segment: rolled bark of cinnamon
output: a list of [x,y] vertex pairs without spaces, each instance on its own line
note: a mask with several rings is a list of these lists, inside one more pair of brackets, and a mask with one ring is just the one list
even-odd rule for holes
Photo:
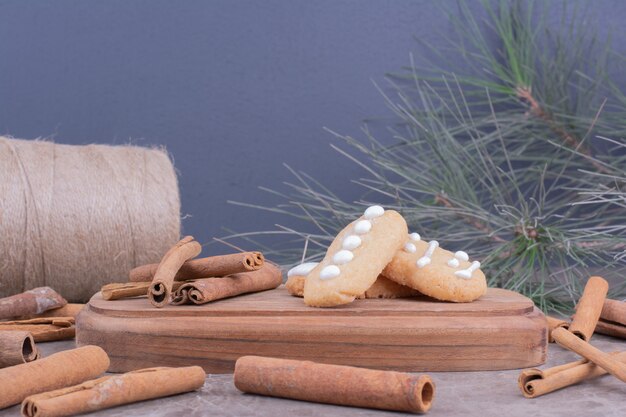
[[626,326],[626,302],[622,301],[614,300],[610,299],[606,299],[603,306],[600,316],[602,320],[619,324]]
[[[151,285],[151,282],[131,282],[127,283],[113,283],[104,285],[101,289],[101,295],[104,300],[115,300],[140,296],[147,296],[147,293]],[[173,291],[177,290],[184,282],[175,282],[171,285]]]
[[3,368],[34,361],[39,358],[39,353],[32,336],[30,333],[23,331],[0,331],[0,368]]
[[554,343],[554,339],[552,336],[552,331],[557,328],[561,327],[566,329],[569,327],[569,323],[567,321],[549,316],[546,316],[546,318],[548,326],[548,342],[550,343]]
[[[528,398],[533,398],[576,384],[585,380],[592,379],[607,374],[607,371],[591,362],[584,359],[578,361],[558,366],[544,370],[534,369],[528,369],[521,372],[518,380],[518,384],[524,396]],[[626,364],[626,352],[610,354],[614,359]]]
[[33,314],[20,317],[21,320],[37,318],[60,317],[71,317],[75,318],[84,306],[84,304],[76,303],[69,303],[61,307],[52,309],[51,309],[39,314]]
[[229,276],[221,278],[209,278],[201,279],[186,283],[177,290],[173,297],[172,304],[178,305],[187,303],[202,304],[225,298],[253,292],[258,292],[276,288],[282,283],[282,274],[279,268],[267,262],[264,267],[259,270],[249,272],[233,274]]
[[196,390],[203,386],[206,375],[202,368],[198,366],[177,368],[153,368],[139,370],[120,375],[108,376],[85,382],[79,385],[60,389],[30,396],[23,401],[21,410],[24,417],[60,417],[96,411],[125,404],[168,396]]
[[[244,252],[233,254],[208,257],[190,260],[184,263],[174,277],[174,281],[181,281],[211,277],[221,277],[237,273],[254,271],[260,269],[265,264],[263,255],[259,252]],[[129,274],[129,281],[133,282],[150,281],[152,280],[159,264],[150,264],[137,267],[131,270]]]
[[588,342],[592,336],[601,313],[608,290],[608,282],[602,278],[597,276],[593,276],[587,282],[585,288],[576,308],[576,311],[569,327],[570,332]]
[[0,299],[0,319],[8,319],[31,315],[40,314],[48,310],[61,307],[67,304],[67,301],[59,294],[49,287],[38,287],[12,296]]
[[175,276],[184,262],[198,255],[201,251],[201,247],[199,243],[193,240],[193,236],[188,236],[180,241],[165,254],[158,266],[147,294],[150,301],[153,306],[160,308],[164,306],[170,302],[174,279]]
[[425,413],[431,408],[436,387],[428,375],[413,375],[399,372],[374,370],[345,366],[322,364],[312,362],[252,356],[245,356],[238,359],[235,366],[234,379],[235,386],[243,392],[315,402],[350,406],[420,413]]
[[595,332],[598,333],[623,339],[626,339],[626,326],[612,322],[605,321],[601,319],[598,322],[596,326]]
[[622,381],[626,383],[626,364],[620,362],[608,354],[596,348],[587,342],[576,336],[567,330],[559,328],[554,330],[553,335],[556,342],[560,345],[582,356],[613,375]]
[[44,342],[71,339],[75,337],[75,319],[72,317],[51,317],[47,318],[38,318],[34,319],[0,322],[0,331],[26,331],[31,333],[35,342]]
[[85,346],[76,349],[59,352],[35,361],[6,368],[0,369],[0,409],[19,403],[25,398],[31,395],[64,387],[77,384],[100,375],[109,368],[109,359],[106,353],[98,346]]

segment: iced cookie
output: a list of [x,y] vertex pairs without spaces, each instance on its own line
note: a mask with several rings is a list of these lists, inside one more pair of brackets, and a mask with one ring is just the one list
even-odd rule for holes
[[392,210],[385,211],[381,206],[372,206],[367,209],[361,217],[350,224],[340,232],[329,247],[325,257],[308,275],[305,281],[304,294],[305,304],[317,307],[329,307],[349,303],[362,294],[374,283],[381,272],[403,245],[406,238],[407,230],[406,222],[400,214]]
[[[411,297],[419,294],[419,292],[409,287],[397,283],[386,278],[382,275],[379,275],[374,284],[361,295],[356,298],[383,298],[387,299]],[[288,271],[288,279],[285,286],[289,294],[298,297],[303,297],[304,293],[304,287],[306,276],[318,263],[309,262],[299,265]]]
[[308,262],[296,266],[289,270],[287,274],[288,279],[285,285],[286,289],[291,295],[299,297],[304,297],[304,285],[306,277],[319,263],[317,262]]
[[419,234],[413,232],[406,241],[404,246],[394,257],[384,270],[383,274],[390,279],[400,284],[408,286],[426,295],[440,300],[458,302],[470,302],[478,298],[485,293],[487,286],[485,276],[480,269],[480,262],[476,261],[470,262],[468,254],[462,251],[453,253],[439,247],[438,241],[432,241],[428,242],[421,240]]

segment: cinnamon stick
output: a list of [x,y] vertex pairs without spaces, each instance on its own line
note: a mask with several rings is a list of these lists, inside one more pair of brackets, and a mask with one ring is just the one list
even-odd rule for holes
[[196,390],[203,386],[206,375],[202,368],[198,366],[177,368],[153,368],[134,371],[122,375],[108,376],[89,381],[73,386],[30,396],[23,401],[21,409],[23,417],[60,417],[96,411],[125,404],[168,396]]
[[569,323],[567,321],[560,319],[555,318],[550,316],[546,316],[547,323],[548,327],[548,342],[550,343],[554,343],[554,339],[552,336],[552,331],[557,328],[561,327],[566,329],[569,327]]
[[61,307],[68,302],[50,287],[39,287],[28,291],[8,297],[0,299],[0,319],[10,319],[29,315],[40,314],[48,310]]
[[25,398],[31,395],[68,386],[77,384],[100,375],[109,368],[109,359],[106,353],[98,346],[85,346],[76,349],[59,352],[35,361],[0,369],[0,409],[19,403]]
[[589,341],[592,336],[601,313],[608,290],[608,282],[602,278],[597,276],[593,276],[587,282],[585,288],[576,308],[576,311],[569,327],[569,331],[584,340]]
[[606,299],[603,306],[600,316],[602,320],[619,324],[626,326],[626,302],[622,301],[614,300],[610,299]]
[[[247,272],[260,269],[265,264],[263,254],[259,252],[245,252],[233,254],[208,257],[190,260],[184,263],[174,277],[174,281],[183,281],[187,280],[211,277],[220,277],[242,272]],[[150,264],[137,267],[131,270],[129,274],[129,281],[133,282],[150,281],[152,280],[159,264]]]
[[181,286],[176,292],[173,297],[172,303],[177,305],[187,303],[202,304],[221,299],[247,293],[263,291],[276,288],[282,283],[282,274],[280,269],[268,262],[264,267],[259,270],[249,272],[233,274],[229,276],[221,278],[208,278],[192,281]]
[[624,382],[626,382],[626,364],[617,360],[610,355],[596,348],[581,338],[577,337],[569,331],[562,328],[558,328],[553,331],[553,337],[558,344],[582,356],[605,370]]
[[32,336],[30,333],[23,331],[0,331],[0,368],[12,366],[33,361],[39,358],[39,353]]
[[193,236],[187,236],[180,241],[165,254],[158,266],[151,283],[148,293],[148,297],[152,305],[159,308],[163,307],[170,302],[171,294],[173,287],[174,277],[184,262],[198,255],[201,251],[201,247],[199,243],[193,240]]
[[[606,370],[584,359],[578,361],[558,366],[544,370],[534,369],[523,370],[519,377],[518,382],[520,388],[524,396],[528,398],[533,398],[576,384],[585,380],[596,378],[607,374]],[[614,359],[626,364],[626,352],[615,353],[610,354]]]
[[626,326],[613,322],[605,321],[601,319],[598,322],[596,326],[595,332],[602,334],[619,338],[626,339]]
[[27,319],[47,317],[73,317],[75,318],[84,306],[84,304],[74,303],[68,303],[61,307],[48,310],[42,313],[23,316],[20,317],[21,320]]
[[[151,282],[130,282],[126,283],[113,283],[104,285],[101,289],[101,295],[104,300],[115,300],[140,296],[147,296],[147,293],[151,285]],[[175,282],[171,285],[173,291],[177,290],[184,282]]]
[[238,359],[235,366],[234,379],[235,386],[243,392],[315,402],[379,409],[424,413],[430,409],[436,387],[428,375],[418,375],[389,371],[374,370],[345,366],[322,364],[312,362],[252,356],[245,356]]
[[44,342],[71,339],[75,337],[75,319],[72,317],[51,317],[47,318],[39,318],[23,320],[0,322],[0,330],[5,331],[26,331],[31,333],[35,342]]

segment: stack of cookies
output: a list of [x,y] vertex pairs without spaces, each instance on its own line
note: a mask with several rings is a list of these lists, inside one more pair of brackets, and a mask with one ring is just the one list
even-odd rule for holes
[[486,280],[478,261],[470,261],[468,254],[462,251],[454,253],[441,248],[436,240],[423,241],[418,233],[409,233],[406,222],[398,212],[378,206],[371,206],[365,210],[364,214],[342,230],[330,245],[323,260],[318,263],[305,263],[292,268],[288,273],[287,289],[292,295],[303,297],[306,305],[317,307],[329,307],[349,303],[358,298],[393,298],[410,297],[420,293],[443,301],[460,302],[471,302],[483,295],[486,290]]

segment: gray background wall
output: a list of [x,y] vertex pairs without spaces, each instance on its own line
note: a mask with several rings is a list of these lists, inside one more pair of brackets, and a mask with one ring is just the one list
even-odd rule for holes
[[[264,204],[275,201],[256,186],[278,187],[282,181],[292,179],[281,163],[285,162],[314,176],[350,201],[361,193],[348,181],[361,175],[360,170],[328,147],[334,140],[322,127],[357,136],[362,119],[389,114],[371,82],[407,63],[410,51],[421,52],[413,37],[436,43],[438,31],[447,31],[450,25],[434,1],[379,0],[257,1],[214,0],[210,1],[0,1],[0,133],[23,138],[52,137],[60,143],[132,143],[140,145],[165,145],[174,158],[180,182],[184,231],[204,241],[225,234],[224,228],[240,231],[270,229],[285,219],[226,204],[227,199]],[[604,28],[612,27],[618,50],[624,54],[626,3],[606,0],[592,6]]]

